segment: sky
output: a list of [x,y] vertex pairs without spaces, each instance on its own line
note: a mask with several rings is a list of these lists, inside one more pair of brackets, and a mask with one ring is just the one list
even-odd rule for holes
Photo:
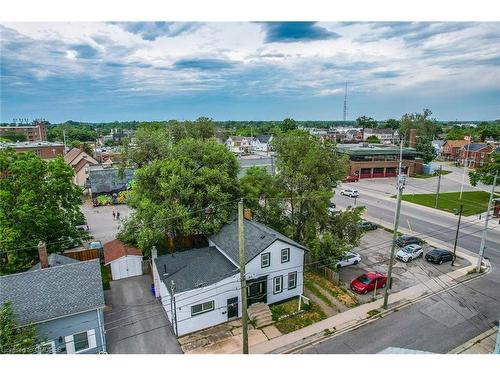
[[342,120],[345,85],[347,81],[347,120],[364,115],[377,119],[400,118],[403,114],[429,108],[438,120],[490,120],[500,118],[500,22],[327,22],[155,22],[0,23],[0,121],[9,122],[16,118],[44,118],[53,123],[69,120],[91,122],[142,120],[194,119],[205,116],[218,120],[280,120],[289,117],[299,120]]

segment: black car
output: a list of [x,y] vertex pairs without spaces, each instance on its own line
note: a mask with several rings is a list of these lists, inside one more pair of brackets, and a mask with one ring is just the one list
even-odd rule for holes
[[396,239],[396,243],[399,247],[403,247],[411,244],[415,244],[422,245],[423,241],[423,240],[418,237],[406,235],[402,235]]
[[431,250],[425,255],[425,259],[430,262],[438,264],[441,264],[445,262],[452,261],[454,256],[452,252],[447,250],[441,249],[436,248]]
[[360,228],[364,230],[376,230],[378,227],[378,225],[372,222],[366,220],[362,220],[359,224]]

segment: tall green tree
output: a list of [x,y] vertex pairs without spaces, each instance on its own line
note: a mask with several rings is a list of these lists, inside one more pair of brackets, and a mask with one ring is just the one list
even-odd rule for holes
[[10,142],[22,142],[27,140],[26,136],[24,133],[20,133],[15,131],[6,131],[2,133],[2,137],[6,139]]
[[420,153],[424,162],[424,163],[428,163],[432,161],[436,156],[436,151],[434,147],[432,145],[432,140],[428,138],[424,137],[417,137],[416,144],[416,148],[415,146],[416,151]]
[[69,147],[72,148],[76,148],[81,149],[90,156],[94,156],[94,151],[92,147],[89,143],[83,142],[76,140],[72,141],[71,140]]
[[398,120],[394,119],[391,118],[386,121],[383,126],[385,128],[389,128],[395,130],[399,129],[400,125],[400,123]]
[[129,139],[125,139],[123,143],[123,158],[125,166],[133,166],[142,167],[155,160],[168,156],[171,144],[171,137],[165,125],[157,122],[153,123],[147,123],[140,125],[134,134],[134,144],[131,144]]
[[287,210],[288,227],[287,234],[297,241],[305,243],[317,235],[318,224],[327,214],[327,208],[333,195],[333,189],[338,181],[343,179],[347,175],[348,167],[348,160],[346,156],[336,152],[335,146],[329,142],[323,143],[316,137],[302,131],[296,131],[281,135],[274,136],[273,145],[276,155],[276,166],[279,175],[278,186],[284,197],[283,201]]
[[24,271],[38,261],[37,244],[41,241],[45,241],[49,252],[60,251],[84,236],[75,226],[84,222],[84,217],[80,210],[82,192],[80,188],[73,184],[72,180],[74,173],[73,169],[65,163],[63,157],[58,157],[52,161],[47,162],[32,153],[17,154],[11,149],[0,149],[0,274]]
[[441,127],[440,127],[435,119],[431,118],[432,111],[428,109],[424,109],[422,113],[408,113],[402,116],[400,123],[399,134],[404,136],[407,142],[409,138],[410,129],[416,129],[417,136],[432,139],[441,131]]
[[239,169],[236,157],[223,146],[212,140],[206,140],[187,138],[172,146],[165,158],[158,158],[138,169],[134,177],[135,184],[130,197],[129,204],[134,210],[130,220],[126,222],[119,237],[128,242],[134,242],[148,254],[153,245],[159,246],[170,236],[177,240],[183,235],[205,234],[209,235],[217,231],[229,221],[229,216],[236,206],[239,193],[237,176]]
[[297,123],[294,119],[290,118],[287,118],[283,120],[280,126],[282,132],[287,132],[292,131],[297,129]]
[[377,125],[377,121],[372,118],[372,117],[363,116],[356,118],[356,124],[357,126],[362,128],[363,130],[367,128],[375,128]]
[[473,171],[469,172],[469,176],[470,182],[473,186],[476,186],[478,182],[488,185],[493,185],[495,173],[499,175],[497,179],[497,185],[500,185],[500,152],[495,152],[491,154],[491,162],[482,167],[478,168]]
[[378,137],[374,135],[370,135],[372,136],[367,137],[366,142],[369,143],[373,144],[377,144],[381,143]]
[[37,345],[39,341],[36,327],[32,325],[28,325],[20,327],[17,323],[10,301],[8,301],[3,303],[0,309],[0,354],[32,354],[37,353]]

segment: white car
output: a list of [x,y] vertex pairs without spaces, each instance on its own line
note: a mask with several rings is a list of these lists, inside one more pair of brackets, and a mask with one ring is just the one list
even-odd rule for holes
[[353,189],[342,189],[340,193],[342,195],[347,196],[352,198],[357,197],[359,197],[359,192],[357,190]]
[[417,244],[410,244],[400,249],[396,254],[396,259],[400,260],[406,263],[412,261],[412,260],[417,258],[423,256],[423,251],[422,246],[421,246]]
[[361,257],[358,253],[354,252],[348,252],[336,263],[336,267],[339,268],[357,264],[361,261]]

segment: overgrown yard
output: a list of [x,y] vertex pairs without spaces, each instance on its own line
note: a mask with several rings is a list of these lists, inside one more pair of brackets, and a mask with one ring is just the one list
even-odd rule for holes
[[[435,171],[437,172],[434,174],[417,174],[413,177],[415,178],[419,178],[423,179],[430,178],[434,177],[439,176],[439,171]],[[442,170],[441,175],[442,176],[446,175],[452,172],[447,170]]]
[[325,302],[330,306],[330,299],[325,295],[325,291],[344,305],[348,307],[356,307],[359,303],[356,297],[345,289],[341,287],[335,285],[328,280],[312,272],[306,272],[304,276],[304,283],[307,289],[311,290],[316,296]]
[[[302,308],[304,312],[297,314],[299,297],[287,301],[270,306],[273,318],[276,321],[275,326],[278,330],[284,334],[289,333],[310,325],[326,318],[326,316],[320,308],[315,304],[310,301],[309,305],[302,304]],[[289,317],[285,317],[292,314],[296,314]],[[282,321],[278,319],[283,318]]]
[[109,265],[107,266],[101,265],[101,273],[103,285],[103,289],[105,290],[109,290],[110,289],[111,273],[110,267]]
[[[463,202],[463,216],[469,216],[486,212],[489,198],[489,193],[482,191],[476,191],[472,192],[463,192],[462,198]],[[441,210],[453,213],[458,213],[459,205],[459,200],[460,192],[449,192],[440,194],[437,208]],[[402,199],[409,202],[433,208],[435,208],[436,194],[408,194],[403,195]]]

